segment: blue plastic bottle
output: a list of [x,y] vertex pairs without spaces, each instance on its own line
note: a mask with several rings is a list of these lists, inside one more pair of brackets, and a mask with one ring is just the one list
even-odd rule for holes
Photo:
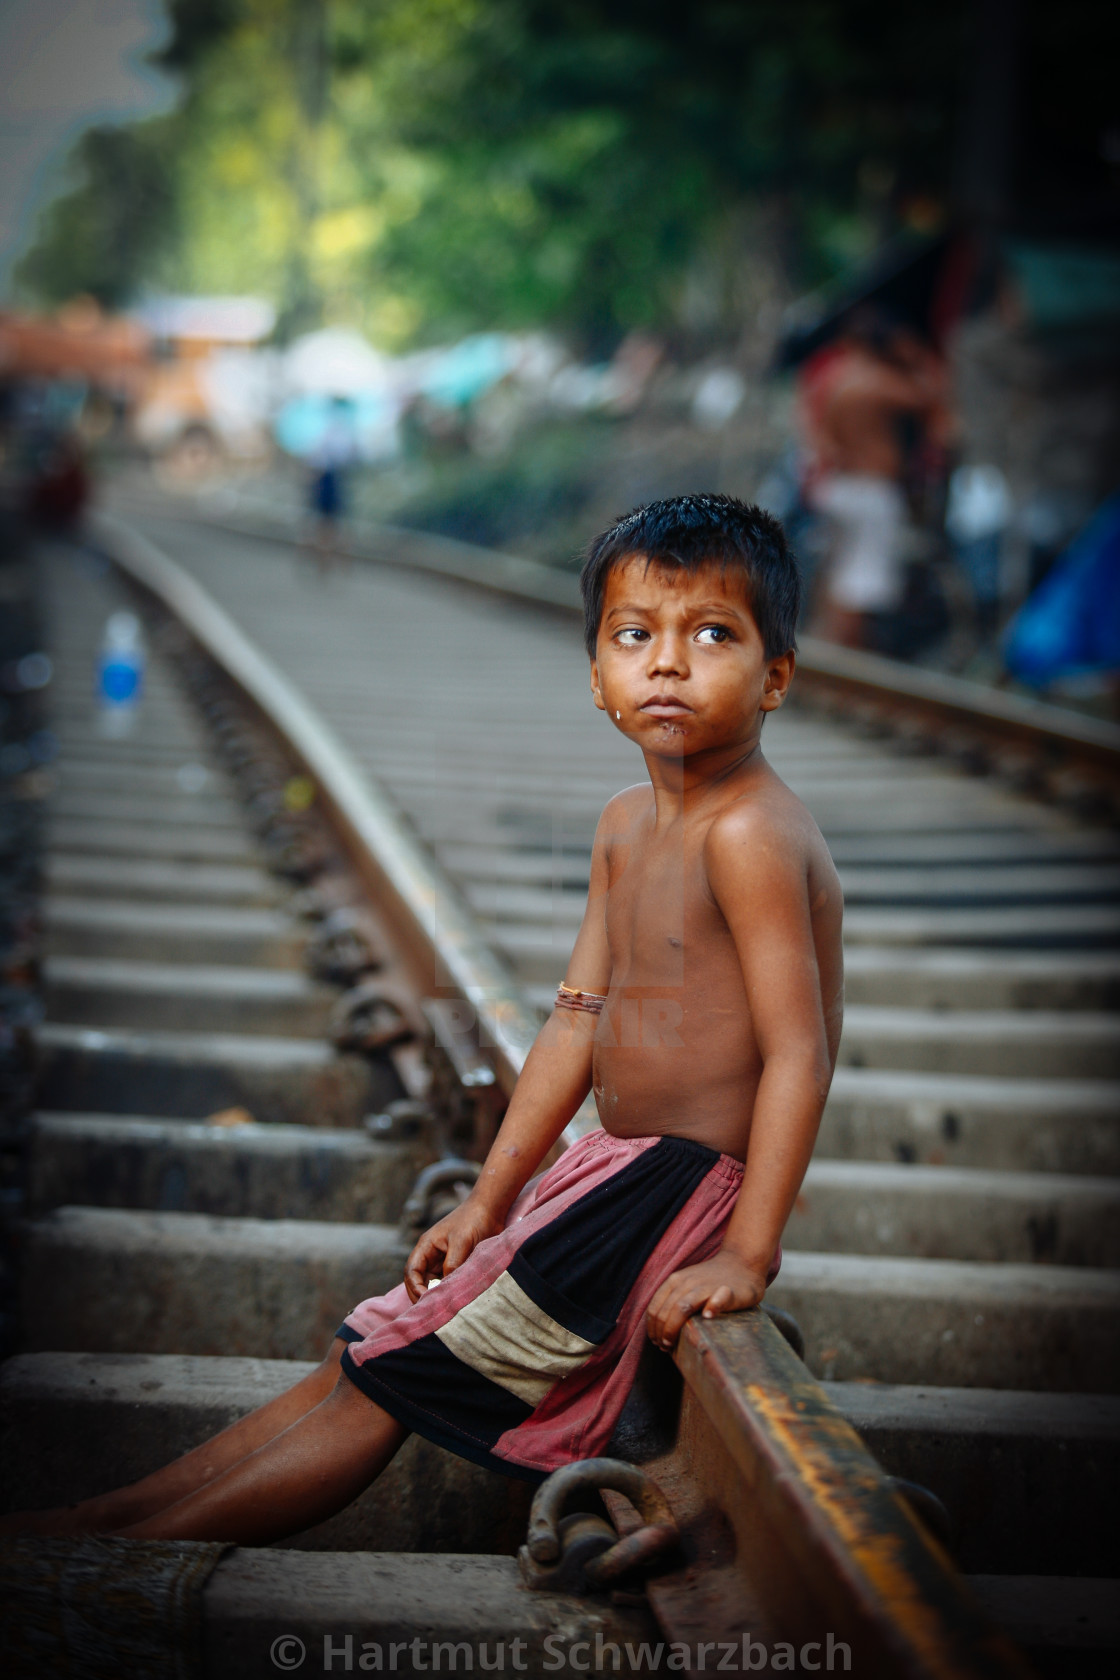
[[146,657],[140,620],[132,612],[116,611],[106,621],[99,655],[97,689],[102,719],[110,733],[121,733],[131,727],[142,695]]

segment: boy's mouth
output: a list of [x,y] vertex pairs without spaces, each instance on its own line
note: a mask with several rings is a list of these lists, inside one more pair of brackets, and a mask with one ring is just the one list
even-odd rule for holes
[[659,718],[675,718],[691,714],[692,708],[673,695],[655,695],[645,702],[639,709],[642,713]]

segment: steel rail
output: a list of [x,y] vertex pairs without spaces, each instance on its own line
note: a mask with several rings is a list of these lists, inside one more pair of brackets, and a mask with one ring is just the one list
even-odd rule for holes
[[842,702],[871,705],[885,716],[894,715],[926,723],[935,730],[958,727],[996,751],[1014,745],[1045,756],[1055,767],[1076,766],[1120,787],[1120,725],[1067,711],[1053,704],[998,690],[952,675],[925,670],[867,652],[842,647],[814,637],[803,637],[798,657],[799,675],[813,693],[830,693]]
[[455,886],[411,836],[388,797],[363,770],[332,729],[199,584],[143,536],[103,514],[90,520],[90,537],[136,585],[162,603],[234,683],[285,742],[316,785],[318,795],[378,903],[387,914],[418,986],[425,992],[449,987],[469,1002],[477,1015],[482,1039],[504,1090],[511,1091],[539,1025],[505,962],[482,938],[471,910]]
[[[816,637],[802,636],[798,654],[799,690],[867,710],[881,720],[911,726],[934,742],[946,732],[964,736],[958,745],[986,748],[998,766],[1000,756],[1016,749],[1040,758],[1045,769],[1078,769],[1120,799],[1120,725],[1075,713],[1051,703],[999,690],[950,674],[924,669],[879,655],[834,645]],[[575,573],[453,539],[386,524],[349,533],[345,547],[355,558],[424,571],[534,603],[569,616],[583,616]],[[189,516],[230,532],[292,543],[299,540],[288,518],[256,507],[249,516],[200,508]]]
[[[654,1469],[684,1512],[683,1531],[693,1550],[691,1568],[650,1585],[651,1603],[669,1638],[739,1641],[752,1631],[804,1644],[805,1633],[849,1645],[855,1673],[899,1680],[994,1680],[1028,1673],[1012,1646],[989,1625],[949,1560],[893,1490],[891,1483],[764,1313],[755,1311],[715,1324],[686,1324],[675,1357],[686,1383],[675,1447]],[[407,942],[417,979],[452,986],[477,1009],[500,1082],[510,1089],[536,1031],[536,1020],[505,965],[490,949],[457,891],[403,827],[387,795],[372,784],[328,726],[208,593],[158,547],[120,521],[102,516],[91,521],[91,537],[127,578],[164,607],[232,680],[315,780],[341,840],[381,906]],[[713,1507],[732,1538],[732,1561],[722,1569],[712,1566],[710,1532]],[[578,1115],[564,1138],[572,1142],[586,1127]],[[696,1593],[696,1574],[708,1579],[709,1591]]]
[[[712,1321],[691,1318],[680,1336],[675,1358],[684,1380],[680,1427],[671,1465],[645,1467],[671,1489],[686,1474],[703,1534],[703,1507],[717,1506],[730,1521],[734,1536],[736,1574],[777,1636],[803,1648],[807,1638],[819,1642],[818,1660],[833,1639],[851,1645],[853,1672],[863,1677],[924,1676],[927,1680],[987,1676],[1026,1676],[1030,1670],[1009,1640],[990,1625],[937,1542],[915,1517],[852,1428],[764,1314],[758,1311]],[[650,1583],[650,1601],[656,1615],[670,1617],[687,1580]]]

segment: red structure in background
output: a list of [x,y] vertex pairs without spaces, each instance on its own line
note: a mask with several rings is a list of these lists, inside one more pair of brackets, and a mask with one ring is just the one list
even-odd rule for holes
[[0,310],[0,380],[81,380],[127,400],[135,400],[145,387],[154,365],[151,335],[139,322],[105,314],[93,299],[79,297],[52,316],[38,316]]

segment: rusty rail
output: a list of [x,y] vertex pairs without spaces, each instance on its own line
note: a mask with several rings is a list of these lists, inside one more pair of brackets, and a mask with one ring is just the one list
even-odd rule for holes
[[[784,1640],[848,1645],[854,1673],[893,1680],[993,1680],[1027,1673],[1011,1645],[988,1625],[955,1570],[764,1313],[758,1311],[714,1324],[689,1323],[675,1354],[685,1384],[674,1445],[646,1466],[666,1490],[685,1538],[685,1563],[650,1585],[650,1603],[667,1636],[697,1647],[699,1641]],[[200,585],[148,540],[117,520],[102,516],[91,522],[93,539],[131,581],[168,611],[233,681],[314,779],[340,838],[394,929],[419,988],[457,993],[477,1011],[483,1046],[504,1089],[511,1090],[536,1030],[536,1021],[507,967],[484,940],[464,899],[402,825],[388,796],[375,786],[324,721]],[[564,1135],[570,1143],[596,1121],[584,1106]]]
[[[762,1311],[714,1321],[690,1320],[680,1338],[675,1359],[684,1379],[679,1433],[669,1461],[644,1467],[670,1489],[688,1486],[689,1515],[677,1514],[686,1532],[692,1525],[699,1562],[716,1507],[731,1530],[725,1591],[713,1580],[700,1620],[709,1631],[725,1623],[728,1638],[740,1637],[757,1621],[759,1640],[803,1646],[815,1640],[822,1665],[830,1640],[850,1646],[853,1672],[861,1676],[921,1676],[925,1680],[961,1680],[1029,1672],[1008,1640],[989,1626],[937,1543],[904,1503],[850,1427]],[[670,1622],[693,1614],[686,1571],[650,1584],[654,1613]]]

